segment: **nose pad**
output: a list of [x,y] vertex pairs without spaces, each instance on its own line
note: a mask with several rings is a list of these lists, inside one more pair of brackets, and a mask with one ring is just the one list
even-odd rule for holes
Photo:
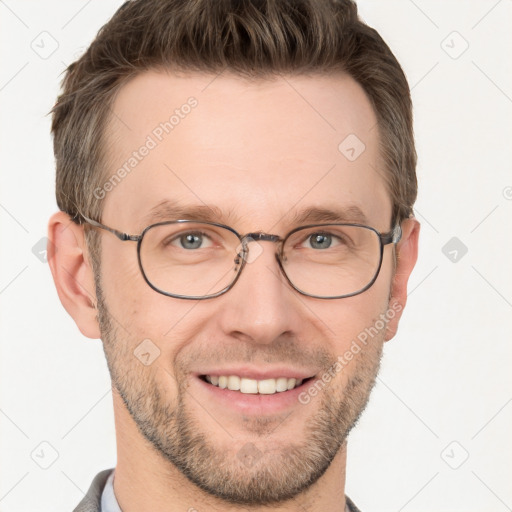
[[235,268],[234,269],[235,271],[239,271],[239,265],[241,265],[244,259],[244,250],[241,245],[240,246],[236,248],[236,255],[234,259]]
[[[238,257],[242,258],[245,263],[253,263],[263,252],[263,247],[257,240],[250,236],[248,236],[240,243],[236,249]],[[248,244],[251,242],[251,245]]]

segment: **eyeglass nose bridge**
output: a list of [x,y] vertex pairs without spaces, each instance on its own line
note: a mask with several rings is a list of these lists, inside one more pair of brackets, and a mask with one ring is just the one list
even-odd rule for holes
[[[250,255],[248,243],[253,241],[257,242],[262,241],[267,241],[277,243],[281,243],[281,246],[277,249],[276,255],[279,261],[282,251],[282,242],[285,240],[278,235],[265,233],[261,232],[255,232],[253,233],[249,233],[241,237],[241,246],[243,252],[243,256],[244,262],[249,262],[249,263],[253,261]],[[255,259],[260,254],[255,255]]]
[[242,237],[242,241],[247,241],[247,239],[251,239],[253,241],[263,241],[278,242],[282,241],[282,238],[278,235],[271,234],[267,234],[262,232],[258,232],[256,233],[251,233],[247,234]]

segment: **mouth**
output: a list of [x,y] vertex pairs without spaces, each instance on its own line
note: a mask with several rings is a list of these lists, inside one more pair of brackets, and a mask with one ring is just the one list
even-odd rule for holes
[[200,375],[199,378],[206,383],[218,388],[250,395],[272,395],[278,393],[282,393],[296,389],[304,385],[315,377],[299,378],[280,377],[258,380],[236,375]]
[[[265,416],[269,417],[276,414],[286,413],[292,409],[303,406],[299,399],[300,395],[305,391],[318,376],[318,370],[311,368],[294,368],[286,365],[261,367],[242,365],[220,368],[204,368],[193,375],[190,381],[192,394],[197,392],[197,398],[204,397],[203,404],[210,406],[212,411],[219,411],[223,415],[234,413],[238,417],[241,413],[247,417]],[[303,411],[313,410],[309,407]]]

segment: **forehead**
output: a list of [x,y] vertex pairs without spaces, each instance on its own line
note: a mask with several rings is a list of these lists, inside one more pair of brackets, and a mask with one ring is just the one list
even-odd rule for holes
[[162,202],[186,206],[206,205],[246,226],[238,225],[239,229],[264,229],[297,217],[297,211],[306,208],[360,208],[371,225],[387,230],[391,214],[391,205],[383,177],[376,117],[369,101],[361,87],[348,75],[279,76],[272,79],[245,79],[232,75],[184,74],[150,71],[138,76],[122,87],[113,105],[106,136],[107,159],[106,188],[103,219],[126,229],[135,229]]

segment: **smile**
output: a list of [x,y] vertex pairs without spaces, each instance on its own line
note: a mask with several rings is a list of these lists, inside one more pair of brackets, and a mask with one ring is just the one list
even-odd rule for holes
[[264,394],[268,395],[292,390],[300,386],[311,378],[303,379],[289,378],[283,377],[258,380],[231,375],[228,376],[224,375],[202,375],[201,379],[213,385],[222,389],[226,389],[240,392],[244,394]]

